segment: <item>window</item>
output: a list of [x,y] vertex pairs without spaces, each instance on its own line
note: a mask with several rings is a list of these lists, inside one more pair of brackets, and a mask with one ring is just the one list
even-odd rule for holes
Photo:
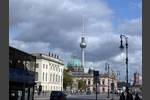
[[46,72],[45,80],[47,81],[47,74]]
[[103,92],[105,92],[105,88],[103,88]]
[[90,78],[88,81],[88,85],[90,85]]
[[103,79],[102,82],[103,85],[105,85],[105,79]]
[[56,83],[57,81],[57,74],[56,76]]
[[61,75],[61,84],[63,81],[63,77]]
[[44,80],[44,71],[43,73],[43,82]]
[[46,69],[48,69],[48,65],[46,65]]

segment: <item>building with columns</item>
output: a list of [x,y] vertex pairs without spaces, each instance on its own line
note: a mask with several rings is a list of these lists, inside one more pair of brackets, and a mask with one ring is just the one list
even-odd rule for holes
[[42,86],[42,90],[45,91],[54,91],[52,90],[58,91],[56,90],[60,91],[61,90],[62,92],[63,88],[63,75],[64,65],[63,61],[58,58],[60,57],[55,54],[51,54],[49,53],[48,55],[39,53],[37,53],[32,55],[36,56],[36,73],[37,71],[36,78],[36,87],[38,90],[40,84]]
[[[86,85],[85,88],[86,86],[85,90],[82,91],[84,91],[91,90],[89,91],[94,92],[96,89],[96,87],[93,81],[93,72],[95,71],[89,68],[89,70],[86,74],[84,71],[80,71],[83,70],[81,66],[82,66],[80,60],[78,58],[74,57],[73,56],[69,62],[68,61],[67,67],[69,71],[70,69],[70,72],[69,73],[73,80],[72,89],[72,91],[76,91],[80,90],[78,88],[78,84],[79,80],[80,80],[84,81]],[[99,79],[100,81],[98,85],[98,90],[101,94],[102,93],[108,92],[108,74],[105,73],[103,74],[100,73]],[[111,92],[111,83],[114,83],[114,88],[115,90],[119,89],[117,87],[117,81],[115,73],[111,73],[109,77],[109,88]]]
[[[118,90],[118,88],[117,84],[118,80],[117,80],[115,75],[114,74],[113,72],[108,78],[108,74],[100,74],[100,92],[103,93],[108,92],[108,88],[111,92],[112,91],[111,86],[112,83],[114,83],[114,90]],[[109,83],[109,87],[108,85]]]

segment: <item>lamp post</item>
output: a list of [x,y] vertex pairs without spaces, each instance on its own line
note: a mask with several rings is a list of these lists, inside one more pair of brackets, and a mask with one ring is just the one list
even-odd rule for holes
[[121,41],[119,42],[121,42],[120,49],[124,49],[123,43],[123,39],[124,37],[126,44],[125,42],[126,52],[126,63],[125,61],[126,65],[126,91],[128,91],[128,37],[124,35],[121,34],[120,37]]
[[108,63],[105,63],[105,68],[108,72],[107,71],[108,75],[108,93],[107,98],[109,98],[110,89],[109,88],[109,83],[110,85],[109,80],[109,72],[110,68]]

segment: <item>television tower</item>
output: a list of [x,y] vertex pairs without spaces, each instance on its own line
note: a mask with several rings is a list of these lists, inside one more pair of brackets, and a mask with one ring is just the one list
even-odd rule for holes
[[82,33],[80,46],[81,50],[81,57],[82,55],[81,60],[81,67],[84,68],[85,67],[84,64],[84,50],[86,47],[87,46],[85,41],[85,37],[84,34],[85,36],[85,31],[84,26],[85,28],[84,23],[84,15],[82,18],[82,25],[83,25],[82,29]]

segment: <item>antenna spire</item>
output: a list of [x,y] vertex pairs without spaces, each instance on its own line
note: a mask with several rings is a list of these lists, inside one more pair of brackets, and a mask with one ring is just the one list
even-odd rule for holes
[[85,16],[83,14],[82,19],[82,37],[84,37],[85,33]]

